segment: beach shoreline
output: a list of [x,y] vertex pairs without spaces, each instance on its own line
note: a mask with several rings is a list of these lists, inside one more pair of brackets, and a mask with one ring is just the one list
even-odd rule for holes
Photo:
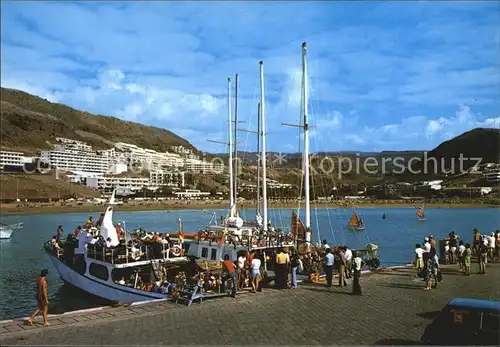
[[[33,215],[67,213],[84,213],[101,212],[105,209],[104,205],[87,204],[75,205],[43,204],[33,204],[29,206],[24,206],[17,204],[0,204],[0,216]],[[169,201],[160,203],[156,202],[149,203],[147,202],[119,205],[116,207],[117,211],[124,212],[157,211],[184,210],[196,210],[227,209],[228,203],[224,201]],[[403,203],[400,201],[393,201],[391,202],[382,202],[378,203],[368,202],[355,204],[357,208],[374,208],[381,209],[404,208],[411,208],[415,209],[421,206],[419,202]],[[426,203],[425,208],[500,208],[500,205],[481,203],[472,203],[465,202],[461,203]],[[268,208],[293,209],[299,207],[304,208],[304,202],[295,201],[293,202],[269,202]],[[353,208],[353,205],[345,205],[337,203],[311,203],[311,208],[344,208],[346,209]],[[244,209],[250,209],[255,208],[255,203],[248,202],[239,204],[239,208]]]

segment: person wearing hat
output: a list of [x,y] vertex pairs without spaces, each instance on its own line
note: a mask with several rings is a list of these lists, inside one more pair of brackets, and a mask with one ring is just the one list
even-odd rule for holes
[[352,269],[353,271],[353,287],[352,294],[355,295],[362,295],[362,292],[360,284],[361,271],[366,264],[364,260],[360,257],[358,252],[357,251],[353,253]]

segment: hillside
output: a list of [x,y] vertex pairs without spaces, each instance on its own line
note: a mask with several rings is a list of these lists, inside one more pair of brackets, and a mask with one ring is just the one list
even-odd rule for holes
[[63,137],[75,139],[87,142],[97,149],[104,149],[112,147],[114,142],[123,142],[135,144],[141,147],[154,149],[160,151],[166,151],[170,146],[181,145],[187,148],[194,148],[188,141],[167,130],[126,121],[113,117],[92,114],[87,112],[77,110],[62,104],[52,103],[44,99],[16,90],[1,88],[1,103],[0,146],[4,149],[18,150],[30,154],[35,154],[40,149],[46,149],[50,148],[48,141],[54,143],[56,137]]
[[[433,157],[439,160],[443,158],[446,163],[450,163],[451,158],[456,158],[457,163],[461,153],[464,158],[482,158],[482,163],[493,162],[498,162],[500,157],[500,129],[484,128],[476,128],[443,143],[428,153],[428,157]],[[464,161],[464,167],[469,168],[475,164],[474,160]]]

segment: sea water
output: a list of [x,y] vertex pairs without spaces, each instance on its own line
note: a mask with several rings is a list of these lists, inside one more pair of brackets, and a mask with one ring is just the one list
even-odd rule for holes
[[[430,233],[438,240],[453,231],[469,243],[472,237],[472,231],[475,227],[483,233],[489,233],[500,228],[498,209],[488,208],[480,209],[426,208],[426,221],[419,221],[415,214],[416,208],[361,208],[356,210],[365,223],[366,229],[362,232],[352,232],[347,230],[347,223],[354,210],[348,209],[312,209],[311,214],[312,239],[317,240],[327,239],[330,244],[345,245],[351,248],[363,248],[368,242],[379,245],[382,266],[402,265],[412,261],[414,246]],[[62,225],[66,234],[85,222],[91,214],[97,220],[99,213],[70,213],[68,214],[56,214],[13,216],[2,218],[3,223],[11,223],[24,222],[24,229],[15,232],[9,240],[0,240],[0,319],[7,319],[29,315],[36,305],[34,298],[34,282],[41,269],[49,268],[48,278],[51,313],[57,313],[107,304],[62,282],[49,259],[42,251],[42,244],[54,235],[58,225]],[[226,210],[184,210],[129,212],[120,212],[118,207],[114,217],[115,223],[122,222],[129,231],[141,227],[149,231],[168,232],[176,232],[179,218],[181,218],[184,232],[194,232],[206,226],[215,212],[217,221]],[[269,218],[274,226],[289,232],[291,220],[291,209],[270,209]],[[246,219],[254,219],[255,213],[253,209],[241,210],[240,215]],[[304,220],[304,211],[300,211],[300,217]]]

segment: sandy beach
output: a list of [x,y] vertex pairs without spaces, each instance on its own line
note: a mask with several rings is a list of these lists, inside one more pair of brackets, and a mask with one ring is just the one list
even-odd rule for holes
[[[101,212],[106,208],[102,205],[88,204],[69,204],[63,205],[56,203],[33,203],[26,206],[19,204],[0,204],[0,216],[23,215],[46,214],[96,212]],[[204,200],[206,201],[176,201],[160,201],[126,203],[115,208],[119,211],[163,211],[185,209],[194,209],[198,210],[211,209],[226,209],[229,203],[225,201]],[[379,208],[383,209],[396,208],[417,208],[421,206],[421,202],[404,202],[400,200],[392,201],[368,202],[362,202],[356,203],[356,207],[363,208]],[[489,203],[462,201],[464,202],[434,202],[425,204],[425,208],[500,208],[500,205],[496,205]],[[296,208],[299,206],[303,207],[305,203],[297,201],[271,201],[267,204],[269,208]],[[316,203],[312,201],[311,208],[351,208],[355,205],[335,202],[330,203],[320,202]],[[239,203],[239,208],[255,208],[255,202]]]

